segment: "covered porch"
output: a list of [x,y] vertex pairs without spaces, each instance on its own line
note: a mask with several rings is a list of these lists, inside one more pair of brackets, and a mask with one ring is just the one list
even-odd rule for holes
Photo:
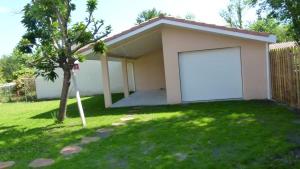
[[[163,56],[161,31],[159,29],[155,29],[124,41],[110,45],[106,54],[100,56],[102,67],[102,73],[103,91],[105,99],[105,107],[122,107],[139,106],[162,105],[167,104],[165,75]],[[111,88],[108,62],[109,60],[120,61],[122,64],[123,88],[124,98],[113,104],[111,96]],[[135,88],[134,92],[129,90],[129,75],[128,64],[133,65],[133,75]]]

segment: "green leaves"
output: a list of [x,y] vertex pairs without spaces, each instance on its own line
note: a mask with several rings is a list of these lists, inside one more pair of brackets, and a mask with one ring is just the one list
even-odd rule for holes
[[228,23],[230,27],[238,28],[242,29],[244,25],[243,24],[243,15],[244,11],[249,3],[248,0],[230,0],[230,4],[228,5],[226,9],[224,9],[220,12],[220,16]]
[[27,54],[23,54],[23,53],[15,49],[13,53],[7,56],[4,56],[0,58],[0,76],[2,80],[2,81],[9,82],[13,81],[17,79],[22,76],[32,77],[34,73],[34,69],[33,69],[27,65],[32,61],[32,56]]
[[292,36],[287,33],[290,25],[282,24],[275,19],[273,18],[268,17],[266,18],[262,18],[253,23],[249,25],[249,29],[252,30],[260,32],[266,32],[274,34],[277,38],[277,42],[282,42],[291,41],[293,40]]
[[94,52],[98,52],[102,54],[103,53],[106,51],[106,47],[104,43],[105,42],[99,41],[95,43],[93,48]]
[[87,30],[86,31],[86,26],[83,22],[79,22],[79,23],[74,24],[69,32],[70,36],[70,39],[76,44],[81,44],[89,42],[92,38],[93,40],[93,35],[91,31]]
[[92,13],[97,9],[97,3],[98,5],[97,0],[88,0],[87,3],[87,12]]
[[100,19],[96,19],[93,15],[98,5],[97,0],[87,0],[87,10],[88,14],[85,21],[74,24],[71,24],[71,12],[76,9],[76,5],[70,0],[35,0],[29,2],[23,9],[24,14],[22,20],[23,25],[27,28],[22,40],[19,43],[18,47],[22,52],[33,53],[34,61],[30,64],[34,65],[37,70],[37,74],[43,76],[52,81],[58,77],[54,70],[57,68],[61,68],[67,71],[71,70],[75,60],[84,61],[84,56],[79,55],[77,51],[81,48],[87,45],[96,43],[97,44],[95,48],[98,52],[104,52],[105,46],[101,40],[111,32],[111,27],[109,26],[104,27],[104,21]]
[[142,11],[138,16],[136,20],[136,23],[139,24],[140,24],[153,18],[158,17],[161,15],[166,16],[167,14],[160,11],[156,10],[156,8],[152,8],[154,9],[146,10]]
[[[32,49],[33,45],[27,37],[26,39],[26,35],[24,39],[23,37],[17,46],[18,50],[19,50],[24,53],[32,53]],[[34,41],[35,41],[35,38],[31,39]]]
[[267,12],[268,15],[274,18],[275,18],[285,24],[290,24],[290,26],[288,30],[289,34],[293,36],[294,40],[298,42],[299,46],[300,44],[300,1],[298,0],[251,0],[253,5],[255,5],[255,4],[259,6],[259,11],[263,11]]

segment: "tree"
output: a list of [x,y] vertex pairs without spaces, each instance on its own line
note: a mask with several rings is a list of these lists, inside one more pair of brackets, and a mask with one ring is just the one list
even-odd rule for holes
[[195,18],[196,18],[194,14],[190,13],[189,13],[185,15],[185,19],[188,20],[195,20]]
[[18,46],[23,52],[33,53],[34,60],[31,64],[38,70],[37,74],[53,81],[59,76],[53,71],[57,68],[61,68],[63,71],[63,82],[59,107],[57,118],[58,122],[63,122],[66,115],[68,94],[69,89],[71,82],[70,80],[73,67],[76,60],[82,61],[84,57],[77,53],[83,47],[87,45],[92,45],[95,52],[103,53],[105,50],[105,44],[101,39],[107,36],[111,31],[111,26],[106,26],[103,31],[104,21],[102,20],[98,20],[94,17],[94,13],[97,8],[97,0],[87,0],[87,16],[85,21],[71,24],[71,14],[76,8],[75,4],[70,0],[32,0],[23,8],[24,14],[22,21],[23,25],[27,28],[27,30]]
[[161,15],[166,16],[167,14],[157,10],[154,7],[153,9],[145,10],[139,13],[138,16],[136,20],[136,24],[140,24],[153,18],[158,17]]
[[266,32],[274,34],[277,38],[277,42],[283,42],[290,41],[293,39],[291,34],[287,34],[290,25],[282,24],[275,19],[273,18],[268,17],[266,18],[258,18],[258,20],[252,23],[248,26],[248,29],[259,32]]
[[292,34],[294,40],[300,45],[300,1],[298,0],[251,0],[252,5],[257,5],[261,8],[259,8],[259,12],[262,11],[266,11],[268,15],[273,17],[277,19],[283,23],[289,24],[291,25],[288,30],[290,34]]
[[230,4],[227,7],[227,9],[225,9],[220,12],[220,16],[228,23],[230,27],[238,28],[242,29],[243,27],[243,13],[247,6],[247,1],[245,0],[230,0]]
[[31,57],[30,55],[24,54],[17,50],[14,50],[12,54],[8,55],[5,55],[0,58],[0,75],[2,83],[5,82],[11,82],[18,79],[21,76],[25,73],[28,75],[33,76],[34,72],[34,70],[30,68],[28,68],[27,63],[30,61]]

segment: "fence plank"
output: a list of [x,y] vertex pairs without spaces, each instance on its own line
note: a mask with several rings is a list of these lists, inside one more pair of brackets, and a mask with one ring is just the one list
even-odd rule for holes
[[300,47],[289,47],[291,48],[274,49],[270,50],[270,67],[272,94],[273,99],[281,102],[286,103],[293,107],[300,108]]

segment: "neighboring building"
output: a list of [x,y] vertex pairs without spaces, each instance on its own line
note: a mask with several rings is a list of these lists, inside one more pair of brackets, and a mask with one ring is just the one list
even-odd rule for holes
[[[92,60],[87,60],[84,62],[79,64],[81,69],[75,71],[77,76],[77,81],[81,96],[87,96],[99,94],[103,94],[102,77],[101,66],[100,61]],[[57,73],[60,77],[53,82],[45,80],[43,77],[37,77],[35,81],[36,85],[36,91],[38,99],[42,99],[59,98],[61,94],[63,75],[62,69],[57,69]],[[123,91],[123,82],[122,77],[121,62],[111,61],[109,63],[111,79],[110,80],[111,88],[113,93],[119,93]],[[132,64],[128,64],[128,72],[130,88],[131,92],[135,90],[133,75],[133,69]],[[71,98],[75,96],[75,91],[72,82],[69,90]]]

